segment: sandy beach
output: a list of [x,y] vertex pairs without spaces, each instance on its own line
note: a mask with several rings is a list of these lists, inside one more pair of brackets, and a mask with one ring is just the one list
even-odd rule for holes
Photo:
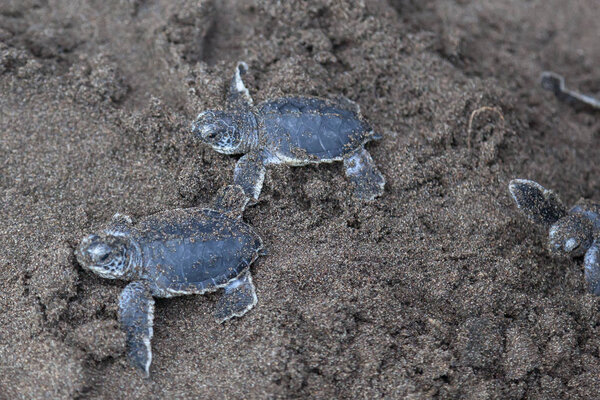
[[[594,95],[600,94],[600,10],[596,0],[549,1],[277,0],[110,0],[102,2],[2,0],[0,8],[0,399],[163,399],[589,399],[600,398],[600,298],[586,292],[581,259],[554,258],[546,248],[546,231],[530,224],[516,209],[506,187],[512,178],[530,178],[556,191],[568,206],[583,198],[600,201],[600,115],[574,111],[539,86],[539,75],[547,69],[564,75],[569,87]],[[190,134],[190,123],[201,110],[223,107],[230,78],[239,59],[250,65],[245,81],[256,103],[284,95],[345,96],[360,104],[362,112],[383,139],[366,146],[387,181],[384,195],[370,204],[355,200],[341,163],[268,168],[260,201],[246,210],[243,218],[261,235],[269,252],[251,267],[259,304],[243,317],[217,325],[212,315],[219,293],[156,300],[151,375],[147,380],[126,361],[125,336],[118,325],[118,297],[127,282],[106,280],[82,269],[72,254],[81,238],[105,224],[116,211],[138,218],[169,209],[208,206],[219,188],[231,182],[237,157],[217,153]]]

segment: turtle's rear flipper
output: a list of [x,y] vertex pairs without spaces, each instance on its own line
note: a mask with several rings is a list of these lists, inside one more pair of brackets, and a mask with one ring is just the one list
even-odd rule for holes
[[363,147],[344,160],[344,166],[346,170],[346,175],[354,185],[354,193],[356,197],[362,200],[370,201],[384,193],[385,179],[375,165],[369,153]]
[[148,377],[152,356],[150,341],[153,335],[153,327],[154,301],[148,289],[144,283],[138,281],[130,283],[123,291],[120,296],[119,303],[120,312],[119,317],[122,329],[125,331],[127,343],[129,360],[135,366],[143,371],[146,377]]
[[240,317],[244,315],[248,311],[257,303],[257,298],[251,276],[250,272],[246,271],[226,287],[223,295],[219,300],[214,315],[217,322],[221,323],[235,316]]
[[588,287],[589,292],[596,295],[600,295],[600,243],[597,241],[595,241],[585,254],[584,263],[584,267],[585,277]]
[[575,91],[570,90],[565,87],[564,78],[556,73],[546,71],[541,74],[541,84],[544,89],[552,91],[559,100],[571,106],[578,111],[582,110],[589,111],[600,111],[600,100],[590,96],[585,95]]
[[512,196],[522,213],[535,223],[549,227],[567,214],[567,210],[553,191],[546,189],[534,181],[522,179],[514,179],[509,184],[509,190]]
[[246,109],[252,106],[253,100],[241,77],[248,71],[248,65],[241,60],[236,66],[235,72],[230,84],[227,100],[227,107],[230,109]]

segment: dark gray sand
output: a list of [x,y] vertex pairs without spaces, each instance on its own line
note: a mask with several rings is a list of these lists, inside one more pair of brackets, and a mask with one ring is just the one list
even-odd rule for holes
[[[600,116],[576,113],[539,87],[539,72],[548,68],[564,75],[571,89],[600,93],[600,11],[596,0],[502,1],[393,0],[229,1],[114,0],[90,2],[27,0],[3,0],[0,9],[0,398],[204,398],[208,399],[331,398],[591,399],[600,397],[600,298],[585,293],[581,260],[553,259],[545,249],[545,233],[520,216],[508,195],[507,183],[513,177],[530,178],[558,191],[568,205],[582,197],[600,199]],[[330,96],[342,94],[358,102],[367,118],[386,138],[367,147],[388,182],[384,196],[367,206],[354,201],[341,164],[269,168],[260,202],[244,216],[264,238],[271,253],[252,266],[260,303],[244,317],[218,326],[211,316],[218,294],[156,301],[151,380],[145,380],[126,362],[124,338],[117,325],[117,298],[125,283],[102,279],[80,269],[72,253],[79,239],[119,212],[138,217],[173,208],[208,205],[219,187],[231,181],[236,158],[218,154],[194,140],[189,133],[190,122],[200,110],[221,105],[236,61],[242,59],[251,65],[247,82],[256,102],[283,94]]]

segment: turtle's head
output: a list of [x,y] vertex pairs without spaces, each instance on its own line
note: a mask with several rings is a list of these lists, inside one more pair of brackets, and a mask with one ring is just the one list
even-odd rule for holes
[[245,152],[245,144],[244,146],[245,133],[248,127],[244,126],[245,120],[244,116],[235,112],[215,111],[204,111],[198,115],[192,126],[192,132],[196,134],[205,143],[209,145],[218,152],[226,154],[239,154]]
[[125,236],[101,233],[101,236],[92,234],[86,237],[82,240],[79,247],[75,252],[76,258],[81,266],[105,278],[113,279],[122,278],[127,278],[131,269],[132,259],[132,254],[129,241]]
[[558,220],[555,224],[551,226],[549,233],[549,242],[550,250],[555,253],[567,256],[576,257],[584,255],[587,250],[591,245],[593,241],[593,226],[591,221],[582,214],[571,214]]

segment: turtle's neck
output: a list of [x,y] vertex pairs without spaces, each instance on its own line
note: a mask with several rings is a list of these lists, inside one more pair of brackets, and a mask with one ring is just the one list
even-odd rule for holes
[[144,272],[145,268],[141,249],[138,242],[132,237],[129,242],[128,251],[127,270],[126,274],[129,279],[132,280],[144,278]]
[[125,242],[125,247],[124,273],[121,279],[132,281],[144,278],[144,262],[140,246],[134,237],[131,234],[127,233],[122,236],[122,238]]
[[257,149],[260,146],[259,141],[259,137],[258,126],[256,118],[252,111],[247,111],[239,114],[239,119],[240,123],[238,126],[239,131],[242,133],[242,140],[240,146],[241,153],[247,153]]

